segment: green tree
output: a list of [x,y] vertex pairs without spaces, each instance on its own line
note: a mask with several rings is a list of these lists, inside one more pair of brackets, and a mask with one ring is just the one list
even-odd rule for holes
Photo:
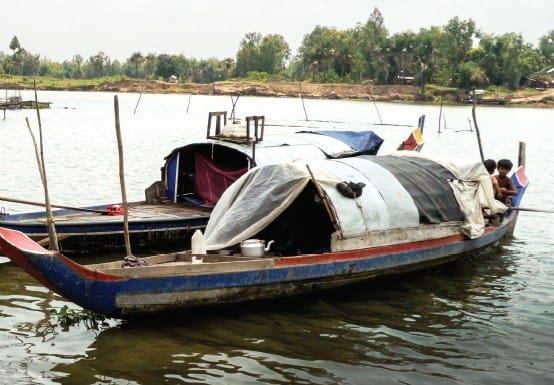
[[439,55],[440,52],[439,47],[442,34],[438,27],[433,27],[429,29],[422,28],[415,37],[413,48],[414,72],[417,76],[420,87],[420,91],[421,95],[424,95],[426,82],[431,79],[439,65],[440,60]]
[[414,48],[416,44],[416,34],[410,31],[406,32],[398,33],[392,36],[390,46],[390,58],[392,78],[390,76],[388,80],[390,82],[403,82],[406,76],[413,75],[415,70],[414,63]]
[[83,78],[82,68],[82,64],[84,60],[82,56],[80,55],[74,55],[71,62],[73,64],[74,68],[73,72],[72,73],[72,78],[79,79]]
[[151,79],[152,75],[156,72],[157,57],[154,53],[150,53],[148,54],[147,54],[144,61],[145,63],[145,67],[147,79]]
[[451,79],[452,78],[459,64],[463,62],[468,51],[472,48],[473,40],[476,30],[475,24],[473,20],[462,21],[457,17],[453,17],[443,29],[443,34],[441,43],[439,48],[441,53],[442,58],[441,65],[447,68]]
[[9,47],[13,52],[14,50],[14,57],[16,53],[16,52],[20,50],[21,48],[21,46],[17,36],[14,35],[10,43]]
[[30,53],[23,49],[22,48],[17,55],[20,61],[20,75],[33,76],[39,74],[40,70],[40,55],[34,55]]
[[544,61],[544,65],[549,67],[554,65],[554,30],[553,30],[542,36],[539,40],[539,51],[542,56]]
[[134,52],[130,57],[128,60],[134,67],[135,73],[135,78],[138,78],[139,68],[140,65],[144,62],[144,58],[142,54],[139,52]]
[[90,77],[94,77],[99,78],[103,76],[105,66],[109,62],[109,58],[105,54],[104,52],[100,51],[95,55],[91,56],[88,60],[90,67],[92,73],[89,74]]
[[172,75],[176,75],[177,73],[176,67],[173,61],[171,56],[166,54],[161,54],[157,56],[156,76],[160,77],[166,80]]
[[242,77],[246,77],[249,71],[257,70],[261,66],[259,65],[260,51],[259,47],[263,36],[260,33],[252,32],[251,33],[247,33],[240,43],[239,50],[237,54],[236,67],[237,76]]
[[390,69],[389,55],[390,49],[390,45],[388,41],[388,31],[385,26],[383,17],[378,8],[374,8],[368,19],[364,25],[358,25],[354,33],[354,38],[350,39],[349,45],[353,43],[357,45],[356,49],[361,55],[364,61],[364,77],[371,79],[379,83],[385,82],[388,80]]
[[58,78],[68,78],[71,76],[66,76],[66,65],[67,61],[65,61],[61,64],[47,59],[42,61],[41,59],[39,72],[40,76],[48,76]]
[[284,70],[286,61],[290,56],[290,50],[288,45],[284,39],[283,36],[274,34],[264,36],[259,45],[259,57],[257,61],[259,66],[256,70],[266,72],[270,74],[277,74]]
[[461,63],[458,67],[453,80],[456,87],[460,88],[469,89],[475,87],[484,87],[489,84],[489,80],[486,74],[480,66],[474,62],[470,61]]
[[329,82],[334,81],[338,78],[338,74],[335,69],[341,67],[339,57],[341,53],[339,47],[341,47],[341,42],[347,39],[342,36],[345,32],[340,32],[333,28],[317,26],[310,34],[305,35],[299,50],[300,57],[304,67],[308,69],[311,73],[313,81]]
[[236,70],[236,63],[234,59],[232,58],[225,58],[223,61],[224,79],[228,79],[232,77]]

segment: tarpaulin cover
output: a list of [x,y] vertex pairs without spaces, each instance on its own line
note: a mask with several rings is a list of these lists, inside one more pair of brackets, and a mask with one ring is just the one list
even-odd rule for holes
[[179,166],[180,155],[178,152],[173,154],[170,158],[167,163],[165,180],[167,184],[166,186],[168,198],[173,202],[177,202],[177,186]]
[[247,171],[247,167],[231,170],[227,170],[222,167],[217,165],[208,158],[196,152],[195,157],[195,191],[197,195],[203,199],[205,204],[211,205],[216,203],[227,188],[242,175]]
[[[405,151],[396,156],[366,156],[309,162],[309,166],[317,183],[324,191],[330,206],[336,217],[341,236],[347,238],[377,230],[399,229],[417,226],[422,223],[466,220],[468,227],[468,237],[479,237],[484,227],[478,190],[482,186],[489,206],[492,193],[490,178],[483,165],[476,162],[461,164],[434,161],[411,151]],[[295,162],[261,166],[251,170],[240,178],[226,190],[212,212],[205,234],[208,251],[235,245],[257,234],[278,217],[295,199],[311,180],[306,163]],[[337,184],[342,181],[364,183],[362,195],[355,199],[344,196],[337,189]]]
[[379,157],[372,157],[372,161],[389,170],[411,195],[418,209],[421,223],[439,223],[447,221],[455,221],[462,220],[464,216],[459,207],[453,192],[448,182],[456,177],[448,170],[440,164],[427,159],[420,158],[406,157],[381,156]]
[[376,155],[383,141],[384,140],[372,131],[349,131],[327,130],[313,132],[329,136],[339,140],[347,144],[355,150],[363,154]]

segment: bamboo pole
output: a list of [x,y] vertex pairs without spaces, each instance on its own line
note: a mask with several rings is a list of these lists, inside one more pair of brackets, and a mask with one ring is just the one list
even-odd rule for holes
[[132,257],[130,242],[128,223],[128,210],[126,192],[124,173],[124,166],[123,147],[120,127],[119,110],[118,96],[116,94],[114,98],[115,126],[118,146],[119,162],[119,172],[121,189],[123,210],[124,210],[124,234],[126,250],[126,257]]
[[[5,201],[10,202],[30,205],[37,206],[46,207],[45,203],[38,202],[25,200],[14,198],[4,197],[0,196],[0,201]],[[100,210],[85,208],[77,207],[64,205],[50,204],[51,207],[58,208],[74,210],[78,211],[82,211],[98,213],[102,213],[103,214],[108,212],[104,210]],[[27,124],[29,128],[29,124],[27,123]],[[31,134],[33,136],[32,131]],[[42,180],[42,175],[41,178]]]
[[134,114],[136,114],[137,109],[141,99],[142,93],[142,89],[139,95],[139,98],[138,99],[134,110]]
[[305,115],[305,120],[308,121],[308,117],[304,102],[302,87],[302,82],[299,82],[300,88],[300,96],[303,108]]
[[530,212],[549,213],[554,213],[554,210],[552,209],[547,209],[533,208],[515,207],[510,207],[509,210],[523,211]]
[[316,188],[317,192],[323,203],[331,220],[333,226],[335,230],[340,234],[341,238],[344,237],[335,215],[326,197],[324,192],[319,185],[316,180],[308,164],[305,164],[308,170],[311,177],[312,182]]
[[36,139],[31,129],[28,118],[25,119],[34,144],[35,149],[35,153],[43,187],[44,190],[47,221],[47,226],[49,237],[49,248],[52,250],[59,251],[58,241],[52,214],[48,189],[44,156],[42,128],[40,114],[40,110],[38,106],[38,100],[36,86],[36,81],[34,81],[34,88],[35,100],[37,115],[39,132],[40,142],[40,154]]
[[187,106],[186,112],[188,115],[190,103],[192,95],[192,92],[189,96]]
[[526,167],[526,146],[525,142],[521,142],[519,143],[518,162],[518,166]]
[[438,122],[438,133],[441,133],[441,123],[442,113],[443,105],[442,96],[440,99],[440,106]]
[[4,110],[4,121],[6,118],[6,112],[8,100],[8,90],[7,81],[6,84],[5,93]]
[[475,89],[473,89],[473,100],[472,115],[475,128],[478,142],[481,160],[484,164],[485,159],[484,157],[482,145],[479,128],[478,127],[476,119],[476,112],[475,114],[477,96],[476,95]]
[[236,94],[236,98],[235,99],[233,94],[230,95],[232,104],[232,108],[230,116],[230,119],[232,123],[236,121],[235,114],[235,108],[237,103],[240,96],[240,92]]

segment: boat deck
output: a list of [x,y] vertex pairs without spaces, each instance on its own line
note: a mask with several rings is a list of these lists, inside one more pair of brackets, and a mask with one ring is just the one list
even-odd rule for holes
[[[157,204],[133,203],[129,205],[129,221],[140,220],[138,221],[149,220],[172,219],[187,217],[200,217],[209,215],[209,208],[199,206],[195,206],[180,204]],[[53,213],[53,218],[56,223],[75,222],[82,223],[105,222],[119,222],[123,220],[123,215],[109,215],[98,212],[89,212],[73,210],[55,210]],[[16,221],[21,224],[42,223],[46,222],[45,215],[33,215],[18,214],[3,217],[2,221]]]
[[[106,274],[125,277],[169,276],[188,274],[215,273],[252,270],[270,268],[275,266],[274,259],[270,257],[260,258],[247,258],[243,257],[239,254],[231,255],[208,254],[196,257],[189,252],[162,254],[144,258],[150,265],[133,268],[135,267],[122,267],[122,261],[118,261],[98,264],[86,265],[87,268],[93,270]],[[193,261],[196,258],[200,258],[198,262]]]

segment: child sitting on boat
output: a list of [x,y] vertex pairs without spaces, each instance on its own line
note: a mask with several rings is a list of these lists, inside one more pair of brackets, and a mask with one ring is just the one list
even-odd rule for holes
[[517,191],[515,187],[514,183],[511,178],[507,176],[508,172],[512,169],[513,165],[511,161],[507,159],[502,159],[497,162],[497,166],[498,174],[496,177],[497,181],[498,181],[499,191],[497,199],[506,205],[510,205],[510,197],[517,194]]
[[493,159],[488,159],[484,161],[484,163],[485,167],[490,175],[493,188],[494,194],[495,199],[498,199],[499,193],[499,188],[498,181],[495,175],[493,175],[497,167],[497,162]]

